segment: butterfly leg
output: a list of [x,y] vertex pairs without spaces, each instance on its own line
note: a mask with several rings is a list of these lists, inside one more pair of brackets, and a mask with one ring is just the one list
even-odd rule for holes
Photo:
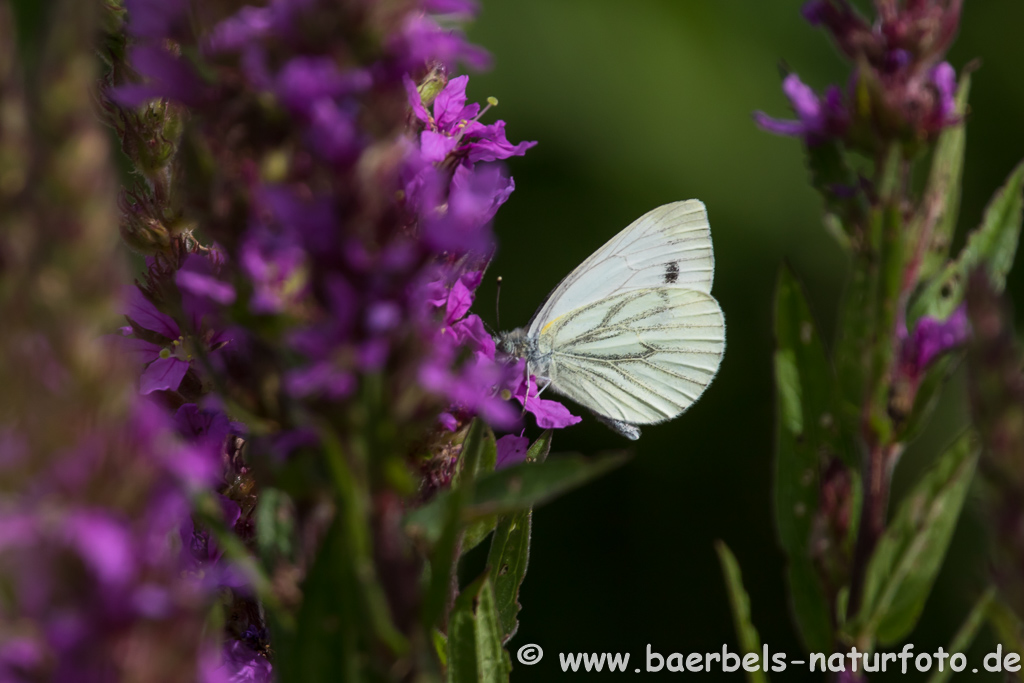
[[524,370],[526,385],[526,390],[523,401],[523,405],[521,417],[526,415],[528,402],[530,397],[531,381],[531,375],[529,369],[529,363],[524,364]]

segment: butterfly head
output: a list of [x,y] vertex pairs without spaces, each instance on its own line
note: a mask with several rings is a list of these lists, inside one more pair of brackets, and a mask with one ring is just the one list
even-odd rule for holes
[[507,355],[516,358],[524,358],[529,357],[536,347],[536,342],[527,336],[526,331],[522,328],[517,328],[513,330],[505,332],[500,332],[494,336],[494,341],[498,350]]

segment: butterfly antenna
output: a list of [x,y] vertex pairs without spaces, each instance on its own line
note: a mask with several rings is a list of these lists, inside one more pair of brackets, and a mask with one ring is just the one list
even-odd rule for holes
[[499,329],[501,328],[500,323],[500,293],[501,289],[502,277],[497,275],[496,282],[497,285],[496,290],[496,324]]

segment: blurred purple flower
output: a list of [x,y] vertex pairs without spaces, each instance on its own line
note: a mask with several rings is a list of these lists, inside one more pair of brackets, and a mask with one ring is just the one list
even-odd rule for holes
[[472,169],[466,166],[458,166],[450,183],[447,205],[443,211],[429,213],[422,218],[422,229],[424,237],[431,247],[439,251],[448,250],[458,252],[488,253],[493,247],[493,238],[489,228],[489,223],[498,210],[508,199],[515,188],[514,179],[504,174],[499,165],[485,165]]
[[911,335],[904,341],[902,364],[912,377],[917,377],[937,358],[946,352],[965,343],[972,335],[965,305],[960,305],[945,321],[926,316],[920,319]]
[[206,671],[206,681],[222,683],[269,683],[273,682],[272,667],[264,654],[253,649],[243,642],[236,640],[232,640],[225,643],[221,662],[214,669]]
[[197,106],[203,103],[207,97],[206,88],[195,69],[182,58],[172,54],[159,44],[141,44],[130,49],[130,59],[135,70],[147,81],[143,83],[129,83],[114,89],[111,93],[112,99],[118,104],[124,107],[135,107],[155,98],[165,98],[191,106]]
[[789,99],[798,118],[797,120],[785,120],[772,118],[760,111],[754,113],[755,123],[764,130],[781,135],[801,137],[809,144],[818,144],[830,138],[842,136],[848,124],[848,117],[843,105],[840,91],[834,86],[830,86],[823,97],[817,96],[812,89],[803,83],[795,73],[791,73],[783,80],[783,90]]
[[447,30],[438,25],[436,21],[427,15],[413,13],[407,20],[402,30],[393,37],[389,47],[393,52],[403,55],[410,67],[416,67],[435,60],[444,64],[450,68],[459,60],[476,69],[487,69],[490,65],[490,56],[485,50],[467,42],[463,34],[456,30]]
[[958,123],[958,118],[955,113],[956,107],[955,95],[957,86],[955,69],[947,62],[941,62],[931,70],[930,77],[938,95],[935,110],[936,126],[941,127]]
[[124,5],[128,15],[127,32],[136,38],[157,40],[168,39],[183,39],[189,30],[189,0],[125,0]]

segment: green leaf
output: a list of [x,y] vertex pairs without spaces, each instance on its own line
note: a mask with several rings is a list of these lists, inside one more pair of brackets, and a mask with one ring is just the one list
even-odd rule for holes
[[292,539],[294,535],[294,511],[291,499],[284,491],[271,487],[265,487],[260,492],[255,514],[256,543],[260,554],[267,566],[272,566],[272,561],[276,558],[290,558],[292,553]]
[[[393,624],[386,594],[376,574],[376,563],[373,556],[372,535],[369,525],[369,487],[365,482],[365,472],[358,472],[359,459],[353,455],[351,462],[335,432],[324,423],[319,428],[322,451],[333,479],[337,506],[336,521],[340,542],[346,546],[342,556],[335,556],[335,565],[325,568],[325,572],[352,572],[357,586],[355,593],[364,621],[357,628],[368,628],[395,654],[405,653],[409,647],[408,639]],[[312,599],[306,594],[306,600]]]
[[294,632],[274,631],[275,673],[279,680],[325,680],[356,681],[364,678],[360,663],[364,661],[363,653],[371,647],[367,637],[372,632],[361,605],[360,590],[353,559],[349,553],[349,544],[345,538],[344,522],[338,517],[331,525],[302,587],[303,600]]
[[490,515],[469,523],[465,531],[460,551],[462,555],[464,555],[475,548],[493,532],[497,524],[499,519],[497,515]]
[[[989,624],[998,642],[1003,644],[1005,650],[1019,653],[1024,652],[1024,624],[1012,609],[997,597],[989,603],[986,616]],[[1017,672],[1017,679],[1024,681],[1024,666],[1021,671]]]
[[858,641],[876,638],[883,644],[891,644],[905,637],[916,624],[940,567],[957,522],[977,462],[977,451],[970,434],[966,434],[955,442],[927,473],[902,503],[876,547],[867,567],[862,608],[850,628]]
[[775,321],[776,348],[775,355],[775,377],[778,406],[778,417],[775,468],[775,518],[781,546],[787,558],[788,581],[795,619],[805,647],[810,651],[827,651],[832,649],[833,636],[828,600],[812,563],[810,541],[813,520],[818,511],[821,461],[823,456],[846,457],[840,436],[834,396],[834,374],[800,286],[790,271],[784,267],[780,273],[776,294]]
[[518,601],[518,593],[525,576],[529,560],[532,520],[532,510],[526,510],[502,517],[493,536],[487,561],[493,579],[499,622],[503,636],[503,642],[507,642],[516,633],[518,626],[517,616],[521,606]]
[[509,656],[502,646],[502,633],[499,625],[494,593],[489,576],[487,572],[468,586],[457,598],[449,619],[448,640],[448,683],[500,683],[508,681],[511,668]]
[[[465,531],[460,551],[464,555],[481,543],[493,531],[499,520],[498,515],[489,515],[470,521]],[[525,458],[525,462],[543,462],[549,453],[552,439],[552,430],[548,429],[530,446]],[[488,431],[485,435],[484,450],[481,457],[481,463],[488,463],[479,468],[478,472],[491,472],[495,469],[493,462],[496,461],[496,445],[493,450],[489,447],[493,442],[493,435]],[[490,457],[493,452],[494,458]]]
[[962,354],[953,352],[942,356],[928,367],[914,397],[914,403],[910,414],[904,423],[899,426],[896,436],[896,440],[903,443],[908,443],[919,435],[937,406],[940,395],[940,390],[956,368]]
[[524,463],[500,470],[484,477],[478,483],[472,503],[466,507],[465,513],[471,518],[497,513],[502,514],[523,510],[539,505],[582,485],[624,464],[629,458],[629,454],[617,453],[586,457],[575,455],[567,455],[547,460],[542,463]]
[[914,234],[929,237],[927,250],[923,256],[918,276],[922,280],[930,279],[946,262],[955,231],[959,210],[966,133],[964,121],[971,81],[970,71],[965,71],[961,77],[956,96],[956,115],[962,120],[958,124],[945,128],[939,137],[935,149],[927,185],[923,196],[921,214],[915,220]]
[[939,275],[926,284],[912,306],[908,322],[915,321],[925,315],[944,321],[962,303],[968,274],[983,264],[997,292],[1003,289],[1006,277],[1013,264],[1019,238],[1024,200],[1021,189],[1024,184],[1024,161],[1016,166],[1004,185],[996,192],[986,209],[981,225],[969,237],[967,243],[955,261],[947,265]]
[[437,629],[432,629],[431,634],[431,640],[439,661],[443,667],[447,667],[447,659],[448,639],[446,635]]
[[[485,475],[476,483],[470,501],[459,509],[461,521],[467,524],[491,515],[505,514],[530,509],[594,479],[623,464],[629,458],[625,453],[588,457],[573,455],[562,456],[539,463],[526,462]],[[409,533],[425,538],[429,542],[436,542],[448,521],[449,504],[455,489],[438,494],[431,502],[409,514],[406,519]]]
[[480,419],[473,419],[463,442],[460,457],[462,468],[459,484],[442,495],[437,496],[432,503],[421,510],[431,508],[433,512],[431,519],[436,526],[434,535],[428,538],[434,544],[430,557],[430,575],[422,612],[424,627],[433,627],[441,617],[449,600],[453,584],[453,571],[456,561],[457,548],[464,527],[463,510],[473,496],[475,481],[473,476],[479,470],[488,441],[493,442],[493,435]]
[[[465,438],[463,448],[460,453],[459,462],[452,483],[452,488],[457,488],[462,480],[468,477],[470,481],[474,481],[484,474],[494,471],[497,456],[496,441],[492,430],[479,420],[475,420]],[[467,448],[474,425],[482,430],[480,436],[482,441],[478,449],[476,443],[472,444],[474,448]]]
[[[988,612],[995,593],[994,588],[988,588],[975,604],[962,625],[955,635],[948,647],[948,652],[952,653],[961,652],[966,652],[973,642],[976,635]],[[947,666],[940,671],[937,669],[929,678],[927,683],[945,683],[952,675],[952,669]]]
[[[715,541],[715,547],[719,558],[729,597],[733,618],[740,646],[744,654],[754,653],[760,656],[762,652],[760,636],[752,622],[749,597],[744,587],[740,568],[734,555],[723,541]],[[767,662],[762,661],[757,671],[746,671],[749,683],[768,683],[768,678],[766,674]]]
[[[517,616],[521,606],[518,601],[518,593],[525,576],[528,563],[532,521],[532,508],[501,516],[490,516],[472,524],[467,532],[468,538],[476,527],[494,529],[487,561],[492,576],[503,642],[507,642],[518,630]],[[553,432],[549,429],[542,433],[529,448],[526,457],[526,462],[543,462],[549,454]]]
[[[479,457],[473,464],[474,468],[472,475],[474,481],[483,475],[494,471],[496,465],[497,455],[496,440],[492,431],[489,427],[484,430],[483,448],[480,452]],[[461,545],[461,554],[465,554],[474,548],[488,536],[493,530],[498,521],[497,516],[489,516],[472,522],[465,531]],[[453,481],[453,486],[457,486],[461,475],[457,473]]]

